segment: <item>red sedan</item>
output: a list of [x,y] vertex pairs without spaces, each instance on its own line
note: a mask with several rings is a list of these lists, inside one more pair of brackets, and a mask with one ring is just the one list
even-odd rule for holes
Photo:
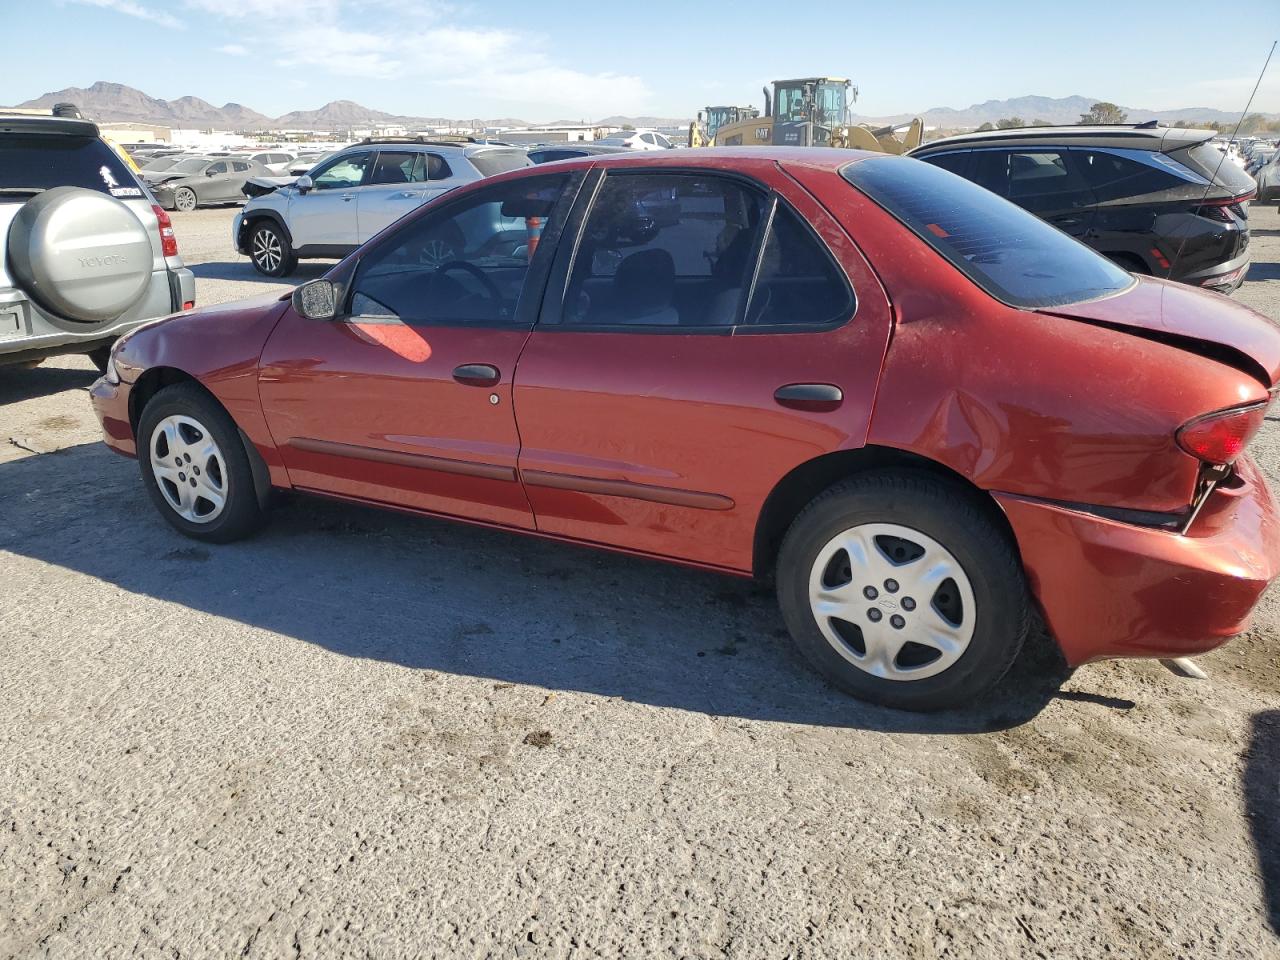
[[393,225],[331,271],[282,298],[181,314],[125,337],[91,395],[110,447],[140,460],[142,480],[162,515],[185,535],[219,542],[245,536],[262,522],[273,487],[448,517],[776,581],[780,605],[795,640],[824,676],[856,696],[896,707],[927,710],[971,702],[1005,674],[1038,612],[1072,664],[1116,656],[1177,656],[1205,652],[1241,631],[1280,561],[1276,506],[1244,447],[1261,424],[1280,371],[1280,335],[1266,319],[1221,296],[1129,274],[1028,213],[941,169],[910,159],[850,151],[720,150],[587,158],[519,171],[453,191]]

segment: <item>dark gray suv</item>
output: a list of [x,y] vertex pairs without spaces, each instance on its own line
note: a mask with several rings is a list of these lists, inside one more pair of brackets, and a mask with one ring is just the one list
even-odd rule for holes
[[85,353],[104,370],[113,340],[148,321],[195,305],[194,277],[180,259],[171,222],[124,160],[100,135],[96,125],[80,118],[0,113],[0,364],[34,362],[59,354]]
[[1133,272],[1176,280],[1226,293],[1233,292],[1243,280],[1249,264],[1248,200],[1254,195],[1255,181],[1209,143],[1215,131],[1140,125],[1023,128],[968,134],[933,141],[911,151],[910,155],[960,175],[1027,209]]

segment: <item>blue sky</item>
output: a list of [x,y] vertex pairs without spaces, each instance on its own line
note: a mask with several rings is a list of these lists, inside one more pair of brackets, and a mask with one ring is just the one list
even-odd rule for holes
[[[1280,35],[1280,1],[1247,2],[1224,32],[1221,9],[1203,1],[1138,4],[1076,0],[1070,4],[933,2],[799,4],[654,0],[591,4],[533,0],[487,0],[483,3],[387,0],[0,0],[5,33],[25,42],[6,45],[0,103],[20,102],[48,91],[110,79],[168,99],[191,94],[220,105],[232,100],[273,116],[343,98],[395,113],[459,118],[513,116],[535,121],[602,116],[613,113],[685,116],[712,102],[756,103],[761,85],[774,78],[822,73],[848,76],[861,88],[857,113],[876,116],[1025,95],[1086,95],[1153,110],[1196,105],[1236,111],[1242,107],[1272,40]],[[1280,54],[1253,109],[1280,113]]]

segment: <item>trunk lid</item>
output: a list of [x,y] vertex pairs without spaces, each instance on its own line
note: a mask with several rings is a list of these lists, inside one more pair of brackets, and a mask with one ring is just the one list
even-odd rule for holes
[[1255,311],[1224,296],[1179,283],[1143,277],[1123,293],[1097,301],[1044,309],[1038,312],[1116,329],[1151,340],[1168,344],[1226,364],[1255,377],[1269,389],[1280,382],[1280,328]]

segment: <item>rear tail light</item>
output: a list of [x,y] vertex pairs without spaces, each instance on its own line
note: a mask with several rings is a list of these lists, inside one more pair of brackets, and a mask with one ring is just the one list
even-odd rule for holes
[[1176,441],[1183,450],[1206,463],[1220,465],[1230,464],[1239,456],[1262,425],[1270,401],[1208,413],[1187,422],[1176,433]]
[[1243,195],[1231,197],[1208,200],[1198,206],[1195,212],[1201,216],[1221,222],[1228,223],[1234,222],[1232,215],[1247,220],[1247,212],[1243,204],[1255,197],[1254,191]]
[[162,256],[167,257],[178,257],[178,246],[171,219],[165,210],[158,205],[152,205],[152,209],[156,216],[158,221],[162,247]]

